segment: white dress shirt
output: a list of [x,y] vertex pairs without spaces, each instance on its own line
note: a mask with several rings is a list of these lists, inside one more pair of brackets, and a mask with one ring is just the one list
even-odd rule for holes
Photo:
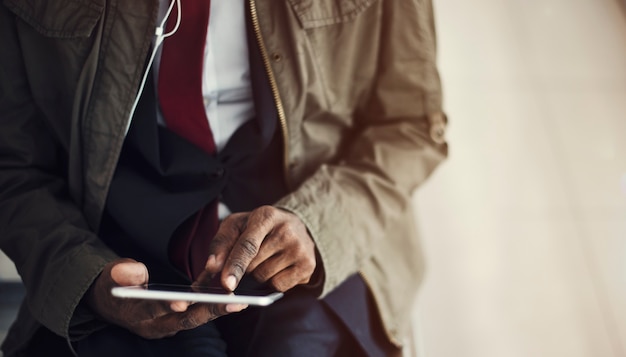
[[[241,0],[211,0],[210,16],[204,54],[202,91],[206,113],[216,146],[217,152],[222,149],[237,129],[255,115],[251,84],[248,47],[245,17],[245,2]],[[172,0],[160,0],[158,23],[162,21]],[[158,88],[158,73],[160,65],[160,48],[153,64],[155,84]],[[218,215],[221,220],[231,213],[226,205],[220,202],[218,208]],[[166,126],[161,110],[157,107],[157,119],[160,125]],[[177,40],[175,35],[166,38],[164,42]],[[181,0],[181,6],[185,6],[184,0]]]
[[[245,17],[245,2],[233,0],[211,0],[210,16],[206,41],[204,57],[202,88],[205,109],[217,150],[220,151],[238,128],[255,115],[251,85]],[[160,0],[159,24],[167,10],[171,0]],[[160,65],[160,51],[154,61],[155,80],[158,86],[158,72]],[[159,123],[165,125],[160,109],[157,110]],[[166,38],[164,43],[176,40],[176,33],[172,37]],[[185,6],[184,0],[181,0],[181,6]]]

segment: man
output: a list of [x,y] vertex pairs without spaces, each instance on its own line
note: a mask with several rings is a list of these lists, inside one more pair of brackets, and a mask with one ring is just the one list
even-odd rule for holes
[[[0,245],[16,264],[28,294],[2,349],[6,356],[42,354],[54,348],[86,355],[284,355],[399,355],[410,330],[410,310],[421,278],[422,266],[409,197],[447,154],[439,81],[435,63],[435,38],[430,0],[352,0],[210,1],[181,0],[167,16],[169,1],[4,0],[0,12]],[[287,294],[268,308],[251,309],[244,306],[119,300],[109,294],[113,286],[145,284],[149,281],[206,284],[213,278],[231,291],[241,284],[266,284]],[[177,44],[198,41],[206,48],[192,46],[178,50]],[[194,24],[201,12],[208,20]]]

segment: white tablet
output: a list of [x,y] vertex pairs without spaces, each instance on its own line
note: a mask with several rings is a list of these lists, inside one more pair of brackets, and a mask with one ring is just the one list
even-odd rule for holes
[[183,301],[209,303],[230,304],[243,304],[261,306],[266,306],[271,304],[282,297],[283,293],[277,292],[246,290],[248,291],[238,291],[234,293],[229,292],[224,289],[215,287],[193,287],[186,285],[148,284],[147,285],[135,286],[114,287],[111,291],[113,296],[124,298],[142,299],[172,301]]

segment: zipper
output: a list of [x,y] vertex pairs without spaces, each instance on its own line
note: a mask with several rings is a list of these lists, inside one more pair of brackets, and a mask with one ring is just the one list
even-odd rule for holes
[[[288,188],[291,188],[291,180],[289,176],[288,163],[289,156],[288,135],[288,128],[285,114],[281,98],[271,66],[269,57],[261,34],[255,0],[249,0],[253,28],[257,42],[259,46],[265,69],[269,79],[272,93],[275,103],[283,137],[284,152],[283,163],[284,176]],[[383,328],[387,337],[391,343],[398,347],[402,347],[402,342],[395,337],[391,335],[387,328]],[[359,274],[362,278],[367,286],[372,287],[368,279],[361,271]]]
[[[391,343],[397,347],[401,348],[403,347],[403,343],[390,333],[388,328],[385,326],[383,326],[383,329],[387,337]],[[369,280],[365,274],[361,271],[358,272],[359,276],[360,275],[364,282],[367,286],[370,292],[373,292],[372,285],[371,285]],[[372,293],[371,295],[373,299],[374,299],[377,306],[378,306],[378,302],[376,298],[375,294]],[[381,321],[384,325],[384,321],[383,323],[381,317]]]
[[260,27],[255,0],[249,0],[253,28],[258,46],[259,46],[265,69],[269,80],[272,93],[276,107],[283,139],[283,173],[286,185],[289,191],[292,187],[291,179],[289,175],[289,152],[288,129],[286,117],[283,105],[271,65],[270,60],[263,38],[261,34]]

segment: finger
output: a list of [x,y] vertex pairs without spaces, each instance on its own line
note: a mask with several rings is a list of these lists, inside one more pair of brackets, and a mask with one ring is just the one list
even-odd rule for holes
[[[149,280],[149,274],[145,264],[130,260],[115,265],[111,270],[111,277],[114,283],[121,286],[130,286],[147,284]],[[172,312],[185,312],[189,304],[188,302],[180,301],[173,301],[168,303],[162,302],[148,302],[148,308],[144,311],[148,311],[147,318],[154,318]]]
[[169,307],[172,312],[185,312],[191,304],[190,302],[180,301],[173,301],[169,303]]
[[[111,270],[111,278],[116,285],[126,286],[143,285],[148,283],[149,279],[149,274],[147,268],[144,264],[129,259],[113,266]],[[141,302],[142,307],[138,309],[145,311],[142,315],[136,317],[140,319],[152,319],[173,312],[181,312],[185,311],[190,303],[182,301],[158,302]]]
[[270,206],[263,206],[251,212],[248,217],[245,229],[238,238],[230,253],[222,271],[222,284],[231,291],[235,289],[248,267],[251,261],[255,258],[264,239],[271,231],[274,225],[276,218],[277,210]]
[[131,260],[125,260],[113,266],[110,274],[111,278],[116,285],[125,286],[142,285],[148,283],[149,277],[147,267],[142,263]]
[[[294,272],[300,276],[296,276],[296,281],[307,282],[314,271],[317,263],[316,260],[314,242],[307,236],[301,236],[296,233],[291,225],[286,224],[282,224],[274,228],[272,233],[263,244],[261,251],[250,265],[248,271],[253,267],[252,274],[259,282],[265,282],[271,279],[280,272],[292,266],[294,267]],[[254,268],[253,266],[258,259],[264,254],[265,246],[274,246],[281,250],[271,257],[259,263],[258,267]]]
[[296,266],[292,266],[288,268],[283,270],[272,277],[270,281],[271,286],[278,291],[283,292],[287,291],[291,289],[297,285],[306,284],[309,282],[311,274],[303,274]]
[[225,308],[228,313],[234,313],[242,311],[248,307],[248,305],[246,304],[227,304]]
[[221,286],[217,273],[222,269],[218,265],[215,255],[211,254],[208,259],[204,271],[202,271],[193,283],[192,286]]
[[258,266],[265,262],[272,257],[280,253],[281,249],[285,248],[281,241],[280,237],[275,234],[273,231],[270,235],[265,237],[257,254],[248,265],[246,272],[249,273],[256,270]]
[[142,300],[126,299],[119,308],[125,312],[121,318],[127,318],[132,317],[132,320],[141,321],[148,321],[170,314],[174,312],[171,307],[171,303],[163,301]]
[[151,339],[162,338],[167,336],[171,336],[182,330],[189,330],[202,325],[218,317],[225,315],[229,313],[228,309],[232,310],[241,311],[223,304],[193,304],[186,312],[169,314],[153,320],[144,322],[138,326],[136,333],[145,338]]
[[[308,258],[316,250],[313,242],[302,223],[298,221],[290,220],[285,220],[281,217],[274,226],[270,235],[266,237],[256,257],[252,260],[248,266],[247,273],[256,269],[256,267],[272,256],[282,251],[286,255],[293,258],[293,262]],[[279,213],[284,214],[281,210]]]
[[294,264],[293,259],[285,254],[278,254],[271,257],[260,264],[257,268],[252,271],[252,274],[257,281],[262,283],[266,282],[282,271],[290,267]]
[[212,273],[214,273],[218,272],[221,267],[217,260],[217,258],[215,254],[211,254],[208,258],[206,263],[205,266],[205,271]]
[[245,228],[247,220],[247,213],[237,213],[229,216],[223,220],[218,229],[209,246],[209,258],[205,267],[205,268],[209,273],[209,275],[214,274],[222,270],[224,263],[236,241],[239,237],[241,233]]

